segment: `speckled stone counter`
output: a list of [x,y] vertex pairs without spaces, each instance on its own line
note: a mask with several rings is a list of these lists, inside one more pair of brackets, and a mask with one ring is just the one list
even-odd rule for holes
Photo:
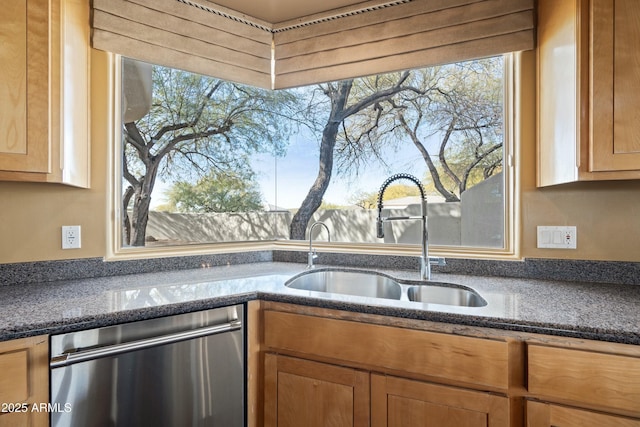
[[[591,339],[640,345],[640,286],[535,280],[531,279],[445,274],[435,274],[433,280],[469,287],[479,293],[488,303],[485,307],[459,307],[398,300],[371,298],[290,289],[283,284],[294,276],[304,272],[305,264],[277,262],[258,262],[237,265],[49,282],[0,286],[0,341],[40,334],[53,334],[200,310],[258,299],[292,303],[381,315]],[[380,273],[396,278],[401,282],[419,280],[415,270],[380,269]]]

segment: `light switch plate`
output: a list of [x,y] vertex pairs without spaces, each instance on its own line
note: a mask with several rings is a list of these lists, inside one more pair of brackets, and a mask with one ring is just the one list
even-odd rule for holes
[[537,248],[577,249],[577,230],[576,226],[537,226]]

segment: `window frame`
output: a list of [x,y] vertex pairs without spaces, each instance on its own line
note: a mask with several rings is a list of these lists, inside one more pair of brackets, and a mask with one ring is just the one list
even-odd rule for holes
[[[108,52],[110,94],[108,125],[111,133],[108,137],[109,147],[107,190],[107,249],[105,257],[106,261],[241,252],[280,250],[285,251],[308,251],[308,243],[304,241],[279,240],[191,244],[182,246],[148,247],[122,247],[122,230],[123,216],[121,206],[122,182],[122,141],[121,86],[122,78],[121,55]],[[448,258],[463,258],[520,260],[520,167],[521,113],[520,108],[522,77],[521,66],[522,52],[505,53],[504,130],[504,200],[505,206],[504,225],[504,248],[491,248],[429,245],[430,255]],[[375,255],[420,256],[421,250],[419,245],[357,243],[339,242],[319,242],[313,246],[321,251],[339,253],[353,253]]]

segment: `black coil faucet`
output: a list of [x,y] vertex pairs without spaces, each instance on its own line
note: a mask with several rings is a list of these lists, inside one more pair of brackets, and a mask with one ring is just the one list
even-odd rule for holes
[[[398,220],[421,220],[422,224],[422,230],[421,243],[422,251],[420,259],[420,275],[422,280],[430,280],[431,275],[431,271],[428,253],[428,240],[427,217],[427,201],[423,187],[421,183],[415,176],[404,173],[400,173],[391,176],[383,183],[378,193],[377,206],[378,213],[376,222],[377,238],[384,238],[384,222]],[[401,179],[409,180],[415,184],[419,188],[421,200],[421,216],[417,217],[408,216],[398,217],[390,217],[382,218],[383,200],[384,193],[390,184]]]

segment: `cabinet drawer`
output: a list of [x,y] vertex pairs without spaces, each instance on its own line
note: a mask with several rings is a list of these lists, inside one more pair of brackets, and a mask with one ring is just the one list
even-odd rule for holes
[[527,412],[527,427],[548,427],[552,426],[557,427],[640,427],[640,419],[636,419],[589,411],[557,405],[541,402],[528,401],[526,406]]
[[578,402],[589,405],[603,406],[632,412],[640,415],[640,358],[625,356],[534,345],[528,345],[528,388],[531,393],[547,397]]
[[0,371],[3,375],[0,375],[0,402],[5,403],[15,403],[24,402],[28,397],[28,350],[17,351],[0,354]]
[[312,355],[316,357],[347,361],[373,369],[391,370],[504,389],[509,388],[509,343],[502,341],[460,336],[409,329],[287,313],[267,310],[265,314],[265,343],[268,348],[275,351],[281,350]]

